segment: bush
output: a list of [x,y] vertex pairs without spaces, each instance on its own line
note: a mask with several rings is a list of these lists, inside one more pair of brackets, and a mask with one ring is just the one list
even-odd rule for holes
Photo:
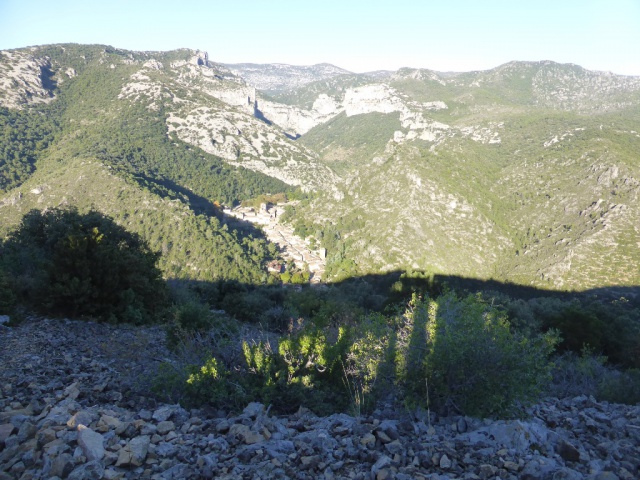
[[10,283],[5,273],[0,268],[0,315],[12,314],[16,305],[16,298],[14,293],[11,288]]
[[73,209],[53,209],[42,212],[34,210],[25,215],[20,226],[9,237],[3,246],[0,259],[19,302],[44,314],[91,317],[116,322],[142,323],[149,321],[162,312],[167,300],[166,286],[156,265],[158,254],[152,252],[140,237],[127,231],[99,212],[93,211],[83,214]]
[[553,372],[553,381],[550,386],[549,393],[554,396],[561,398],[567,397],[571,398],[582,395],[592,396],[599,400],[634,405],[640,403],[640,369],[618,370],[608,366],[606,357],[594,355],[592,351],[584,349],[581,355],[570,352],[565,353],[556,360]]
[[601,383],[596,397],[600,400],[616,403],[623,403],[631,405],[636,405],[640,404],[640,369],[630,369],[625,371],[611,370],[611,374],[605,377]]
[[260,341],[243,341],[241,350],[234,344],[236,355],[224,355],[218,343],[173,376],[184,384],[178,389],[174,380],[171,390],[180,392],[189,404],[208,403],[224,408],[234,408],[245,399],[270,404],[277,413],[289,413],[304,405],[321,415],[346,410],[359,414],[374,407],[378,399],[404,399],[409,406],[428,405],[465,414],[482,416],[512,414],[521,403],[537,400],[550,378],[551,364],[549,357],[558,338],[553,334],[527,338],[512,332],[504,314],[478,296],[458,297],[451,292],[434,299],[421,300],[416,295],[404,314],[385,315],[372,313],[355,315],[352,305],[303,291],[289,297],[288,308],[304,314],[279,338],[266,338]]
[[348,396],[343,380],[343,367],[350,341],[346,328],[341,328],[336,333],[308,324],[299,330],[279,339],[277,351],[268,343],[243,344],[243,351],[249,374],[246,379],[255,395],[265,403],[270,403],[278,412],[293,412],[302,404],[320,414],[326,414],[345,409],[348,403]]
[[172,317],[167,329],[167,342],[170,347],[175,347],[185,335],[195,332],[204,332],[210,329],[213,325],[213,315],[210,310],[208,305],[193,300],[189,300],[185,302],[174,306],[172,310]]
[[405,342],[404,351],[405,360],[404,379],[409,397],[420,402],[420,394],[426,399],[428,385],[429,401],[438,408],[476,416],[489,416],[510,414],[518,404],[535,401],[542,392],[550,377],[551,365],[549,358],[557,341],[557,335],[549,334],[531,339],[513,334],[503,313],[485,302],[480,296],[457,297],[454,293],[447,293],[434,300],[420,300],[415,297],[407,317],[414,330],[410,332],[409,342]]
[[548,317],[546,326],[552,328],[558,329],[562,334],[563,341],[561,342],[559,347],[563,350],[567,350],[578,352],[586,347],[595,349],[597,351],[602,351],[602,344],[605,331],[605,324],[594,314],[578,305],[568,305],[556,314]]

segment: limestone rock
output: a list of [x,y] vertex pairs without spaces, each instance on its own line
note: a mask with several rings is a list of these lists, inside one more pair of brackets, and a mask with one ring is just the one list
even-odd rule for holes
[[163,421],[158,423],[157,428],[157,433],[160,435],[165,435],[171,431],[175,430],[175,424],[171,421]]
[[240,438],[248,445],[249,445],[261,442],[265,440],[264,436],[259,433],[252,431],[248,426],[241,424],[235,424],[230,427],[229,431],[229,435],[236,436]]
[[96,417],[89,412],[85,411],[86,410],[81,410],[72,416],[67,423],[67,426],[71,428],[76,428],[80,425],[90,426]]
[[67,453],[62,453],[53,460],[49,474],[54,477],[66,478],[72,471],[74,467],[74,463],[73,459],[71,455]]
[[263,414],[265,410],[265,408],[263,404],[255,402],[251,402],[243,411],[243,414],[251,419],[255,420],[255,419]]
[[143,463],[147,455],[150,442],[150,436],[140,436],[133,439],[124,447],[120,451],[116,465],[117,467],[124,466],[141,466]]
[[78,425],[78,443],[82,449],[84,455],[88,461],[101,460],[105,456],[104,441],[103,436],[99,433],[94,431],[83,425]]
[[37,431],[36,426],[29,420],[23,422],[19,429],[17,436],[18,441],[23,443],[30,439],[34,437]]
[[[288,416],[269,415],[262,404],[250,404],[241,414],[225,416],[206,410],[185,411],[181,406],[145,402],[140,391],[132,394],[122,375],[109,377],[108,389],[96,390],[93,386],[105,384],[105,362],[86,358],[73,345],[82,345],[97,353],[101,341],[113,332],[118,339],[127,335],[123,327],[81,323],[61,331],[45,321],[37,324],[19,324],[11,332],[27,331],[23,341],[13,344],[0,335],[0,389],[5,407],[0,430],[0,480],[7,478],[168,478],[309,478],[398,479],[402,480],[439,478],[551,480],[555,479],[628,480],[640,477],[640,458],[634,433],[640,422],[640,407],[602,403],[588,397],[548,399],[529,409],[527,421],[480,420],[464,417],[466,432],[459,417],[431,417],[426,421],[383,406],[368,416],[354,417],[342,414],[319,418],[305,409]],[[75,387],[83,393],[74,400],[64,390],[81,379]],[[35,353],[52,361],[28,365]],[[117,392],[125,403],[112,403],[107,391]],[[153,342],[148,355],[159,355]],[[68,428],[83,420],[91,424]],[[67,334],[83,341],[68,341]],[[116,366],[121,354],[111,360]]]
[[576,462],[580,461],[580,452],[572,444],[565,440],[562,440],[557,447],[559,455],[566,461]]
[[6,423],[8,424],[4,424],[0,425],[0,444],[4,444],[5,440],[15,431],[15,426],[10,423]]
[[452,464],[451,460],[449,458],[445,453],[440,459],[439,462],[439,466],[444,470],[448,470],[451,468]]
[[99,461],[95,460],[94,461],[90,461],[77,467],[69,474],[68,479],[71,480],[92,480],[99,479],[103,478],[105,468]]

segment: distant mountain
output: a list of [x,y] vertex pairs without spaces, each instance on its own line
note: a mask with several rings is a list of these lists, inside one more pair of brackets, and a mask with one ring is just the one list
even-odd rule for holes
[[296,209],[298,226],[329,248],[328,272],[339,275],[397,269],[414,269],[481,278],[488,278],[559,289],[580,289],[614,284],[640,285],[639,253],[640,233],[640,78],[588,71],[577,66],[543,62],[513,62],[489,71],[443,75],[429,70],[401,69],[387,82],[367,82],[358,77],[337,89],[320,81],[288,93],[287,104],[305,111],[314,95],[317,101],[329,97],[334,104],[333,116],[303,134],[300,141],[340,175],[341,202],[320,198]]
[[[422,69],[402,69],[394,73],[356,74],[325,64],[308,67],[281,65],[220,65],[200,51],[132,52],[104,46],[58,45],[0,52],[1,190],[0,217],[3,228],[16,223],[27,208],[71,203],[100,208],[153,241],[164,252],[165,271],[181,276],[259,279],[265,260],[276,252],[254,232],[232,231],[212,203],[229,204],[261,194],[303,189],[310,195],[286,216],[299,232],[327,250],[327,275],[337,278],[364,273],[409,269],[438,274],[498,280],[559,290],[640,285],[640,78],[589,71],[575,65],[548,62],[511,62],[489,71],[445,73]],[[183,245],[173,231],[179,220],[191,233],[178,236],[191,239]],[[207,239],[220,241],[213,254]],[[82,182],[91,177],[92,190]]]
[[350,72],[330,64],[325,63],[308,66],[299,66],[283,64],[263,64],[242,63],[238,64],[223,64],[235,74],[243,78],[249,85],[253,86],[257,89],[269,94],[294,89],[316,81],[329,79],[338,76],[352,74]]

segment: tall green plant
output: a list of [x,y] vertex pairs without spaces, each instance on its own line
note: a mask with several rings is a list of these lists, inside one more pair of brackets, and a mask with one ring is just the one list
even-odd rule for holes
[[431,404],[439,408],[472,415],[485,416],[508,414],[519,404],[536,400],[550,379],[551,363],[549,358],[558,340],[557,335],[552,332],[542,336],[529,338],[513,333],[505,316],[501,311],[488,304],[479,296],[459,297],[450,292],[435,299],[420,300],[415,298],[412,309],[407,315],[414,327],[425,331],[410,333],[416,341],[405,346],[406,365],[404,383],[410,398],[421,392],[426,399],[426,381],[431,386]]
[[44,313],[96,317],[104,320],[140,323],[152,320],[162,309],[166,303],[166,286],[156,265],[158,254],[152,252],[140,237],[127,231],[99,212],[93,211],[83,214],[72,208],[68,209],[53,209],[42,212],[34,210],[25,215],[20,226],[9,237],[3,246],[0,259],[21,302]]

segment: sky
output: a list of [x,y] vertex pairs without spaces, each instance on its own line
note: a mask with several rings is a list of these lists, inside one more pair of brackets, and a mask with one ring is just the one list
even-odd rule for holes
[[211,61],[226,63],[281,63],[304,65],[326,62],[354,72],[397,69],[402,67],[425,68],[440,71],[465,71],[489,69],[513,60],[546,60],[577,64],[589,69],[640,76],[640,0],[306,0],[102,0],[0,0],[0,49],[56,43],[98,43],[131,50],[170,50],[184,47],[208,51]]

